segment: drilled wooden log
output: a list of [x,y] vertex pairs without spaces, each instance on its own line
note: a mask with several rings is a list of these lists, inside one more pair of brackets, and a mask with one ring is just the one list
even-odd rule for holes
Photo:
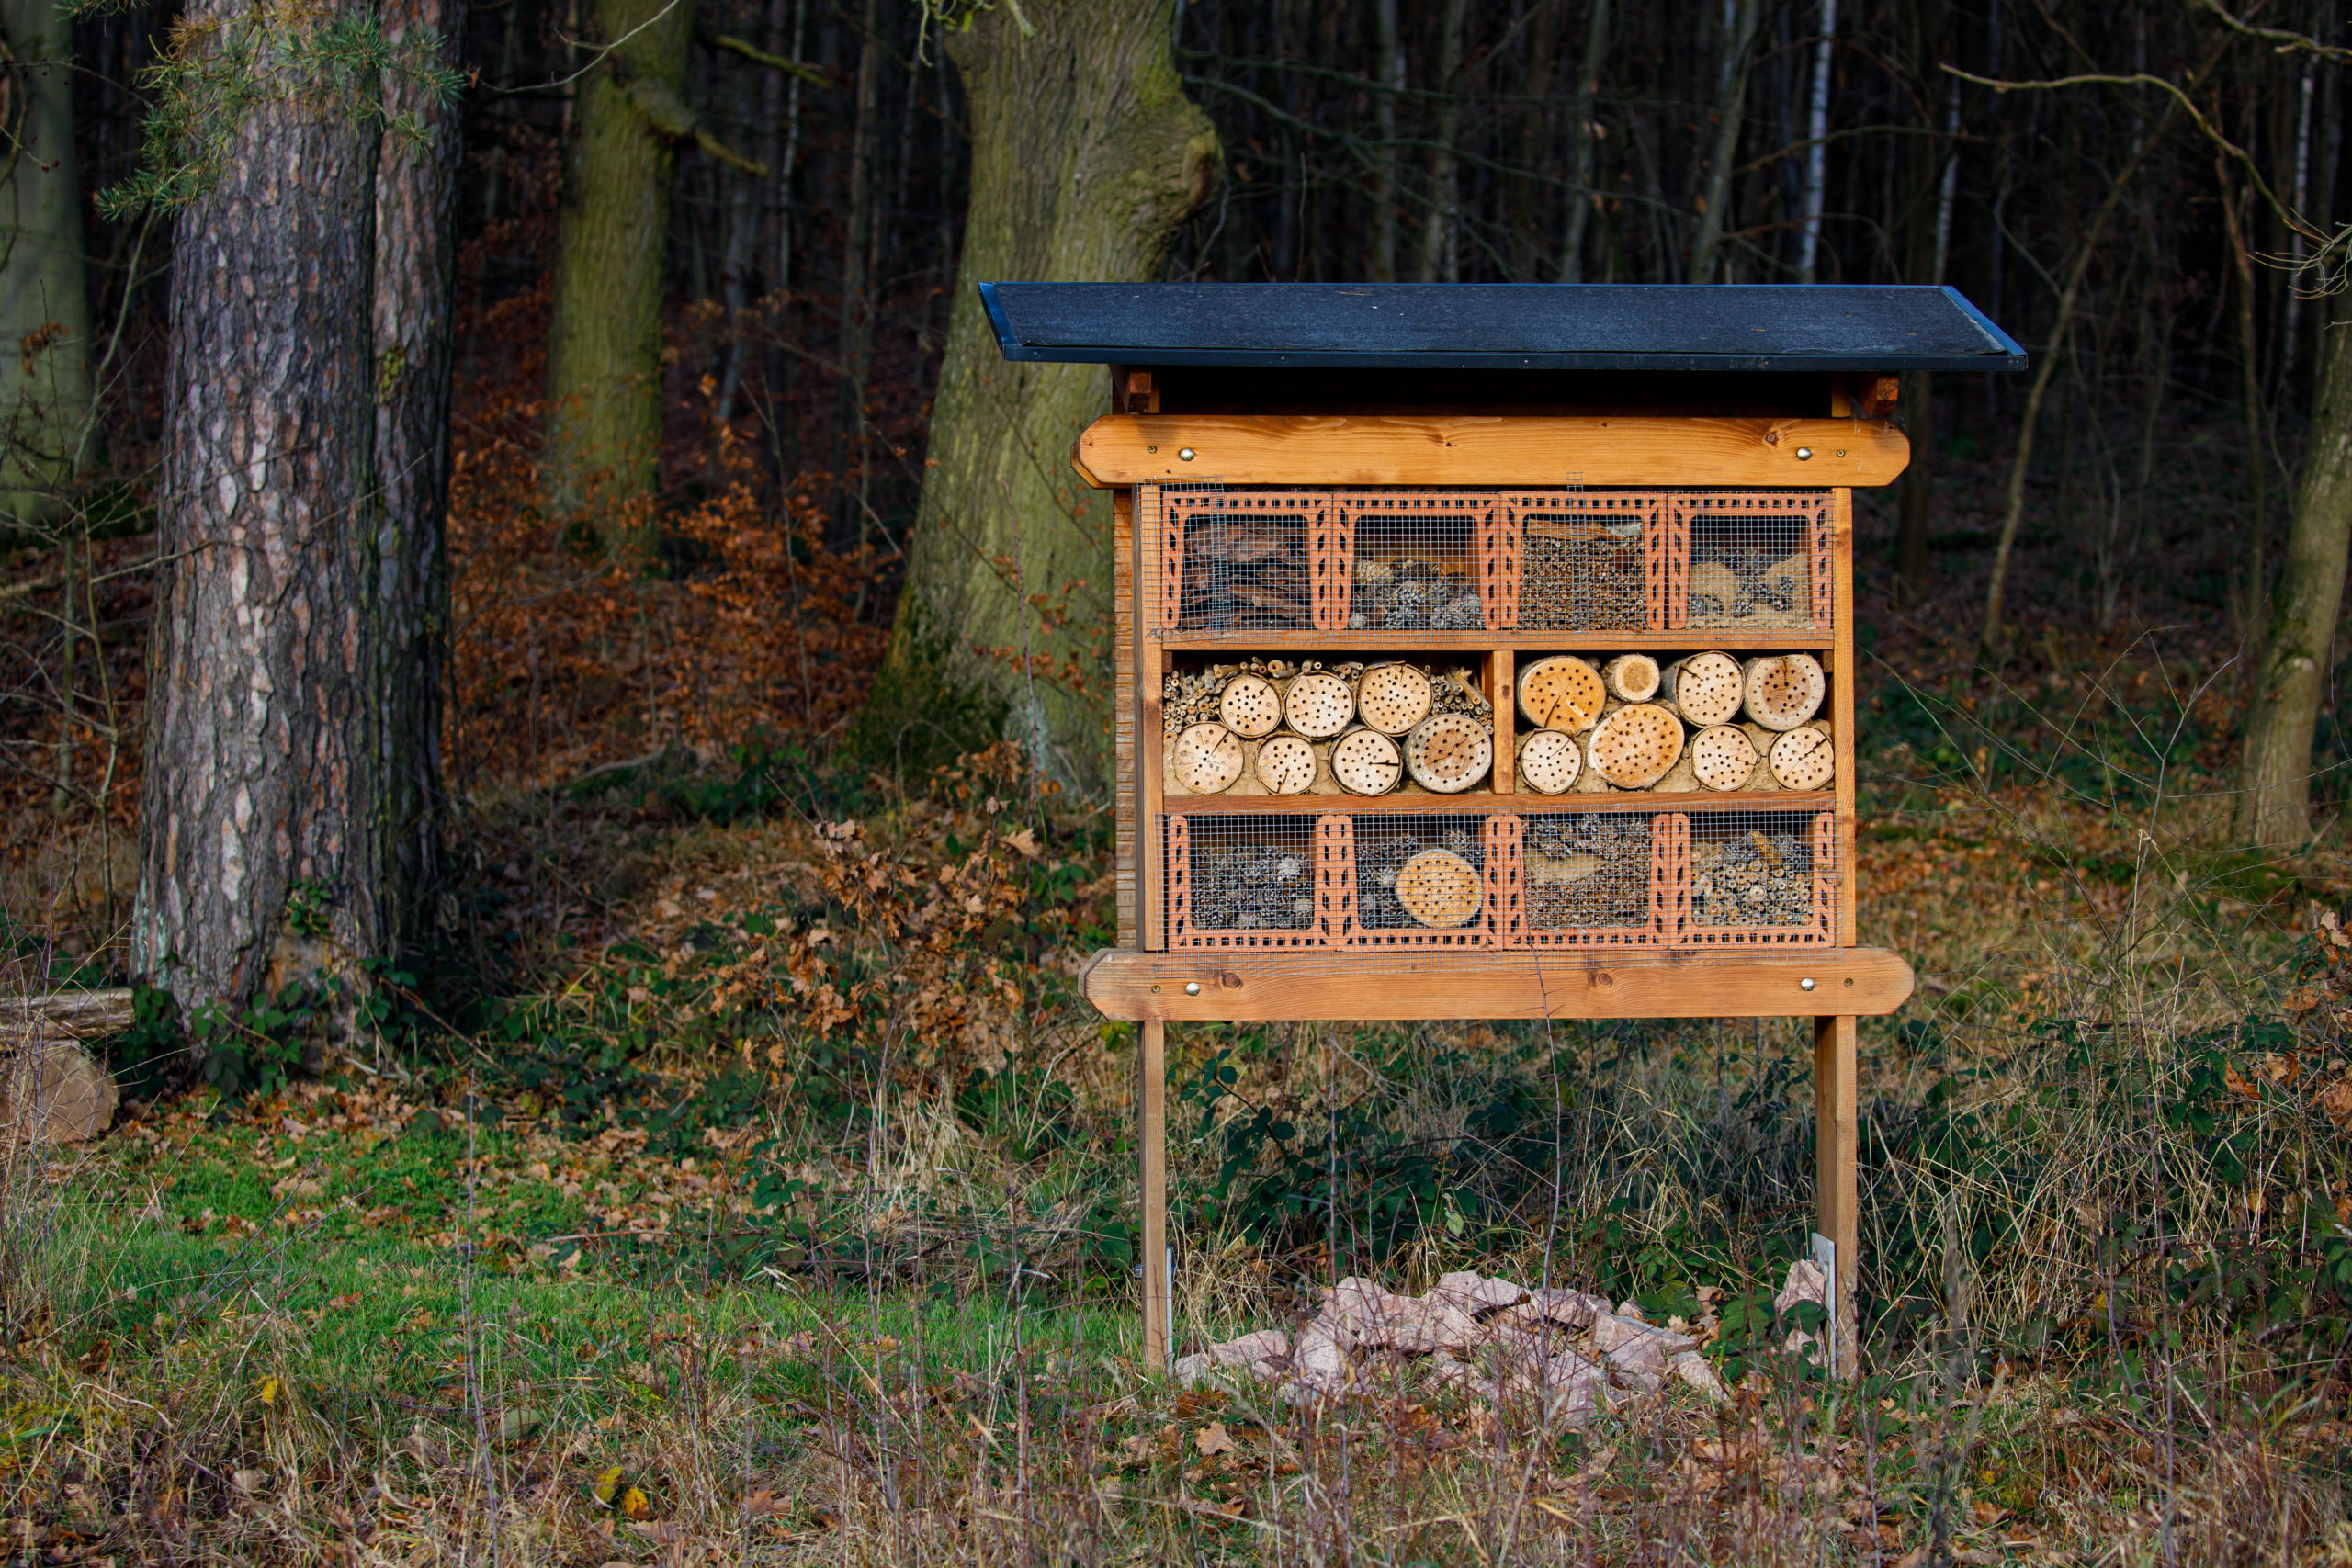
[[1179,738],[1174,750],[1173,770],[1178,785],[1187,795],[1206,795],[1223,793],[1241,776],[1244,751],[1240,740],[1221,723],[1205,723],[1190,726]]
[[1355,716],[1354,693],[1346,681],[1326,671],[1310,671],[1293,679],[1283,698],[1284,716],[1293,731],[1313,739],[1328,739],[1340,733]]
[[1588,660],[1572,655],[1546,657],[1521,669],[1517,681],[1521,712],[1534,728],[1557,729],[1573,734],[1588,730],[1600,716],[1607,695],[1600,675]]
[[1747,660],[1742,678],[1745,712],[1751,720],[1773,731],[1787,731],[1811,719],[1819,710],[1826,694],[1826,677],[1819,661],[1807,653],[1792,652]]
[[1480,874],[1467,860],[1448,851],[1432,849],[1412,856],[1397,873],[1394,892],[1396,902],[1424,926],[1444,930],[1460,926],[1476,915],[1484,899]]
[[1683,748],[1683,728],[1674,714],[1659,705],[1628,705],[1611,713],[1594,729],[1588,745],[1587,764],[1617,787],[1627,789],[1647,789],[1671,769]]
[[1819,790],[1827,787],[1835,777],[1835,746],[1830,736],[1819,726],[1802,725],[1778,735],[1767,757],[1771,774],[1784,787],[1791,790]]
[[1312,744],[1299,736],[1287,734],[1271,737],[1260,746],[1253,768],[1257,778],[1269,795],[1283,795],[1308,793],[1315,783],[1318,767]]
[[1517,778],[1533,794],[1561,795],[1575,786],[1583,766],[1582,746],[1574,736],[1555,729],[1538,729],[1524,736],[1517,753]]
[[111,1125],[119,1100],[113,1075],[81,1044],[63,1038],[35,1036],[0,1058],[0,1135],[43,1144],[77,1143],[98,1134]]
[[1227,682],[1219,697],[1219,716],[1226,727],[1236,734],[1248,739],[1256,739],[1269,735],[1282,723],[1283,713],[1283,698],[1271,682],[1255,675],[1240,674]]
[[1656,659],[1642,653],[1626,653],[1616,657],[1604,665],[1601,672],[1604,685],[1609,694],[1626,704],[1650,703],[1657,696],[1661,683],[1661,670]]
[[0,1043],[21,1039],[97,1040],[129,1028],[134,1019],[133,992],[127,987],[102,990],[65,992],[43,996],[0,998]]
[[1434,686],[1426,672],[1415,666],[1398,663],[1374,666],[1364,671],[1356,688],[1356,714],[1366,726],[1392,736],[1405,735],[1430,715],[1434,697]]
[[1360,727],[1347,732],[1331,747],[1330,764],[1334,778],[1350,793],[1365,795],[1379,795],[1394,790],[1402,779],[1404,769],[1401,756],[1394,739],[1375,730]]
[[1727,723],[1738,714],[1745,694],[1741,666],[1726,653],[1707,650],[1668,664],[1661,678],[1661,702],[1696,729]]
[[1406,765],[1414,781],[1433,794],[1452,794],[1467,790],[1487,777],[1493,761],[1493,739],[1487,725],[1461,713],[1430,715],[1412,728],[1404,745]]
[[1733,725],[1718,725],[1702,730],[1689,743],[1693,773],[1700,786],[1721,793],[1743,789],[1754,772],[1758,759],[1758,750],[1744,730]]

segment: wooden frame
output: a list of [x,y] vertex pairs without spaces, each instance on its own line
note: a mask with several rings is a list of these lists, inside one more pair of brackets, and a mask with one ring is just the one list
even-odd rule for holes
[[[1156,386],[1080,434],[1073,466],[1116,496],[1120,942],[1082,968],[1081,989],[1104,1015],[1138,1023],[1145,1354],[1164,1360],[1171,1330],[1165,1205],[1166,1026],[1170,1021],[1801,1016],[1815,1017],[1820,1233],[1835,1246],[1839,1370],[1856,1371],[1856,1018],[1893,1011],[1911,995],[1913,973],[1896,953],[1856,946],[1851,487],[1889,483],[1907,462],[1907,443],[1884,418],[1860,418],[1839,386],[1827,418],[1493,417],[1462,415],[1227,415],[1163,412]],[[1711,645],[1747,653],[1810,651],[1826,671],[1837,776],[1828,791],[1645,797],[1661,812],[1742,809],[1816,814],[1816,844],[1834,847],[1838,876],[1813,945],[1799,950],[1766,941],[1589,948],[1318,945],[1311,951],[1169,951],[1167,823],[1218,814],[1358,818],[1404,811],[1498,817],[1631,808],[1628,795],[1521,794],[1513,767],[1516,666],[1524,652],[1691,650]],[[1567,485],[1707,491],[1748,488],[1829,492],[1828,624],[1745,631],[1661,626],[1604,631],[1526,629],[1509,625],[1446,633],[1318,630],[1190,630],[1171,626],[1175,562],[1160,486],[1207,482],[1236,486],[1487,488],[1531,491]],[[1478,655],[1480,687],[1494,709],[1494,770],[1484,786],[1460,795],[1182,795],[1170,792],[1163,757],[1161,682],[1179,659],[1201,655]],[[1480,553],[1516,570],[1520,550],[1482,536]]]

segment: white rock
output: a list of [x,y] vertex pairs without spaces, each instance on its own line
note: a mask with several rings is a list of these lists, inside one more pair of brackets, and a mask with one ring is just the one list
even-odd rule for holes
[[1598,1314],[1608,1313],[1611,1307],[1605,1299],[1565,1288],[1531,1291],[1528,1301],[1504,1310],[1498,1320],[1528,1325],[1547,1321],[1574,1330],[1590,1326]]
[[1467,1313],[1445,1302],[1396,1295],[1365,1280],[1352,1278],[1344,1280],[1328,1295],[1323,1320],[1340,1325],[1353,1340],[1352,1348],[1388,1348],[1420,1355],[1442,1348],[1466,1349],[1476,1336],[1476,1323]]
[[1808,1258],[1792,1261],[1782,1288],[1774,1302],[1775,1313],[1785,1316],[1803,1302],[1811,1302],[1826,1309],[1827,1276],[1821,1265]]
[[1690,1337],[1611,1314],[1596,1316],[1593,1328],[1593,1347],[1617,1367],[1637,1369],[1654,1377],[1663,1377],[1672,1354],[1694,1348],[1696,1342]]
[[1514,1306],[1529,1298],[1529,1292],[1512,1282],[1498,1278],[1485,1278],[1472,1270],[1444,1274],[1424,1299],[1437,1298],[1475,1316]]
[[1281,1330],[1268,1329],[1254,1332],[1210,1348],[1209,1353],[1220,1365],[1231,1367],[1250,1366],[1289,1356],[1291,1348],[1289,1337]]
[[1707,1397],[1712,1403],[1727,1402],[1729,1395],[1714,1371],[1702,1356],[1694,1350],[1686,1350],[1673,1356],[1670,1364],[1672,1371],[1687,1385]]

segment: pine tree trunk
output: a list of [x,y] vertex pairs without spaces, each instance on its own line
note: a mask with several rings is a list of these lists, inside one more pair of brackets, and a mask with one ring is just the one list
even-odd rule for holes
[[575,511],[594,500],[612,507],[651,497],[658,488],[662,420],[662,282],[675,156],[671,137],[649,116],[680,103],[692,40],[695,6],[668,0],[595,0],[595,32],[608,50],[580,82],[559,221],[548,342],[548,415],[545,456],[551,502],[561,512]]
[[[387,84],[398,98],[390,107],[416,116],[426,136],[388,135],[382,139],[376,185],[372,343],[378,370],[375,464],[379,484],[376,549],[381,615],[376,633],[381,652],[378,772],[385,793],[381,809],[390,857],[380,927],[390,939],[422,935],[432,921],[432,897],[439,878],[442,796],[440,730],[448,599],[446,532],[450,463],[449,414],[457,243],[455,220],[462,139],[459,106],[443,104],[411,76],[393,76]],[[441,59],[457,66],[469,0],[384,0],[379,16],[387,36],[397,42],[428,33],[439,39]]]
[[81,206],[73,124],[71,29],[51,0],[0,0],[0,34],[13,67],[8,91],[23,95],[22,118],[0,167],[0,344],[19,348],[32,374],[6,376],[0,412],[0,517],[39,520],[54,514],[56,489],[77,466],[89,438],[88,315],[85,283]]
[[[169,366],[159,502],[159,598],[153,623],[135,959],[188,1003],[217,998],[240,1003],[263,989],[383,951],[387,850],[372,716],[379,649],[372,626],[378,565],[370,519],[376,408],[370,324],[377,130],[290,82],[246,114],[223,148],[219,183],[179,211],[169,274]],[[238,25],[231,0],[204,0],[187,11],[190,24]]]
[[[1024,0],[1036,36],[1024,38],[1006,6],[984,12],[948,42],[967,93],[973,159],[967,229],[907,581],[888,658],[865,722],[870,739],[888,750],[922,745],[928,694],[917,690],[932,650],[946,651],[949,675],[1001,697],[1013,714],[1009,730],[1066,782],[1094,791],[1108,780],[1109,498],[1087,491],[1067,467],[1076,434],[1104,410],[1105,374],[1096,366],[1004,363],[976,289],[978,281],[1002,279],[1131,281],[1155,276],[1176,230],[1207,196],[1218,172],[1219,144],[1207,118],[1185,98],[1171,57],[1171,8],[1159,0]],[[1082,688],[1060,676],[1066,661],[1084,677]],[[1044,594],[1051,620],[1023,602]]]
[[2316,717],[2330,671],[2352,533],[2352,296],[2331,295],[2322,334],[2320,381],[2256,686],[2245,726],[2236,834],[2242,842],[2261,846],[2299,845],[2310,837],[2309,789]]

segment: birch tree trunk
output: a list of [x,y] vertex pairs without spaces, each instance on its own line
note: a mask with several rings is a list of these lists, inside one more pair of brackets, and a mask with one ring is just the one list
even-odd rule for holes
[[[134,920],[135,960],[187,1002],[248,999],[258,990],[385,950],[386,805],[371,711],[382,651],[371,621],[380,567],[370,521],[377,402],[370,332],[377,130],[301,82],[287,80],[246,113],[221,150],[219,183],[179,211],[169,274],[168,376],[159,503],[159,597],[153,624],[140,878]],[[187,13],[189,23],[234,28],[242,17],[230,0],[199,0]],[[322,27],[356,8],[346,3],[309,14]]]
[[647,498],[658,490],[662,412],[662,290],[675,157],[672,138],[691,123],[681,101],[693,35],[695,6],[684,0],[594,0],[595,51],[579,85],[559,218],[548,352],[548,422],[544,454],[551,502],[560,512],[578,510],[602,475],[601,499],[620,506]]
[[2299,845],[2310,838],[2309,800],[2313,740],[2319,709],[2329,674],[2352,535],[2352,296],[2341,291],[2330,297],[2321,330],[2320,380],[2282,561],[2245,731],[2236,835],[2245,844],[2270,847]]
[[973,155],[966,234],[905,588],[888,655],[863,725],[871,743],[899,755],[922,745],[928,649],[945,652],[947,677],[998,697],[1012,716],[1007,730],[1068,784],[1096,791],[1109,779],[1108,637],[1112,575],[1109,499],[1086,491],[1068,467],[1076,434],[1106,407],[1100,367],[1003,362],[977,291],[978,281],[1000,279],[1127,281],[1155,277],[1173,234],[1213,188],[1221,152],[1208,118],[1185,98],[1171,57],[1171,9],[1160,0],[1024,0],[1028,37],[1006,6],[982,12],[947,44],[966,85]]
[[88,325],[79,190],[73,121],[71,29],[50,0],[0,0],[0,40],[10,62],[8,144],[0,166],[0,344],[18,345],[28,374],[6,376],[0,412],[0,518],[36,521],[54,514],[56,488],[78,465],[90,434]]
[[[403,73],[387,81],[391,110],[414,115],[424,137],[388,134],[381,141],[374,193],[375,235],[371,347],[377,367],[374,461],[379,482],[375,553],[380,662],[376,716],[387,863],[380,927],[390,939],[421,935],[430,925],[441,869],[442,792],[441,719],[448,617],[446,529],[450,469],[449,412],[457,252],[456,212],[462,144],[461,109]],[[379,19],[390,40],[435,37],[443,63],[458,69],[469,0],[382,0]]]

